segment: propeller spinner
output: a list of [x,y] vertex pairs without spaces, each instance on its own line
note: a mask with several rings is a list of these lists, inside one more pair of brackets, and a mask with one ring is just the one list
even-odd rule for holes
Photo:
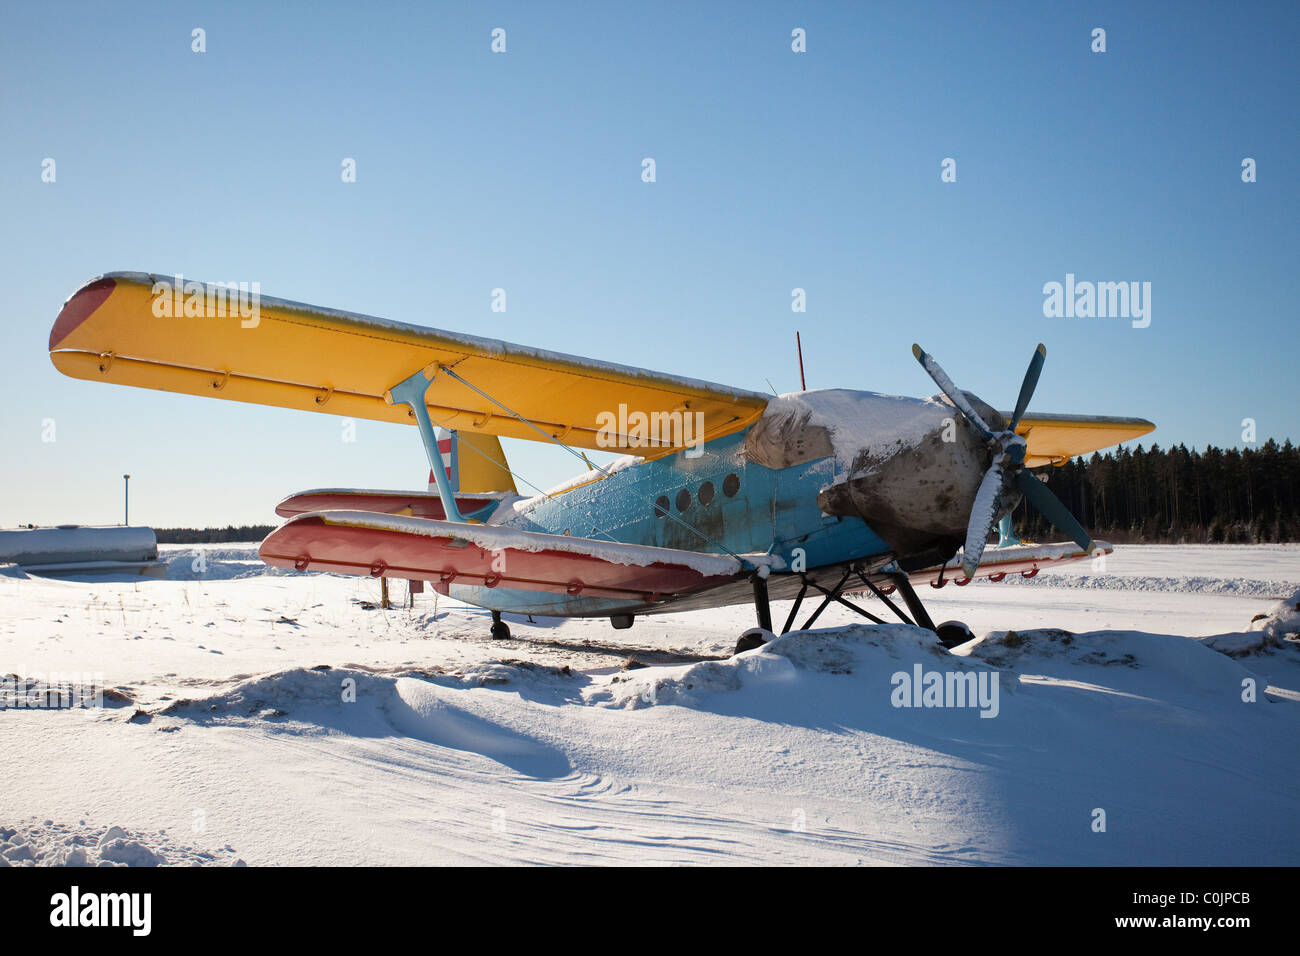
[[989,535],[1011,496],[1018,490],[1053,526],[1076,542],[1086,553],[1091,554],[1095,547],[1092,538],[1058,498],[1024,466],[1027,443],[1015,430],[1033,395],[1046,357],[1046,347],[1040,343],[1035,351],[1023,381],[1013,415],[1006,430],[994,432],[984,421],[932,356],[914,344],[913,353],[936,384],[992,449],[992,462],[982,480],[971,511],[963,553],[962,570],[967,579],[972,577],[979,563]]

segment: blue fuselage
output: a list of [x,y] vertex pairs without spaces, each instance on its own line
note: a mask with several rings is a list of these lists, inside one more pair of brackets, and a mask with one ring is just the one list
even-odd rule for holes
[[[702,446],[693,457],[686,451],[615,470],[609,476],[548,497],[539,498],[491,523],[527,530],[709,553],[776,554],[795,570],[888,554],[891,548],[859,518],[827,516],[817,505],[818,492],[834,481],[835,462],[832,456],[778,470],[747,460],[743,452],[747,431],[714,440]],[[628,607],[626,602],[525,591],[452,585],[452,596],[495,610],[558,615],[616,613]]]

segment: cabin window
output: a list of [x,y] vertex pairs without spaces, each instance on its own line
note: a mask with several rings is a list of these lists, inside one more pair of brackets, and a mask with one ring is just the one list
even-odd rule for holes
[[708,506],[715,497],[715,487],[711,481],[706,481],[701,485],[697,494],[697,498],[701,505]]

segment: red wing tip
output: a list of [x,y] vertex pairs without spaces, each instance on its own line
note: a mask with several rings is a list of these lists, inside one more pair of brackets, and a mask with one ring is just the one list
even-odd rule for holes
[[116,280],[112,278],[100,278],[85,285],[72,294],[64,304],[51,330],[49,341],[49,351],[53,352],[63,341],[105,302],[116,286]]

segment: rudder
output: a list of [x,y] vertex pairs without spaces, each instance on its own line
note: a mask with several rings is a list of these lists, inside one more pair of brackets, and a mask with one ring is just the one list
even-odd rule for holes
[[[498,437],[494,435],[467,433],[438,428],[437,433],[437,445],[453,492],[474,493],[508,492],[517,494],[517,489],[509,469]],[[434,476],[430,472],[429,481],[430,490],[436,490]]]

